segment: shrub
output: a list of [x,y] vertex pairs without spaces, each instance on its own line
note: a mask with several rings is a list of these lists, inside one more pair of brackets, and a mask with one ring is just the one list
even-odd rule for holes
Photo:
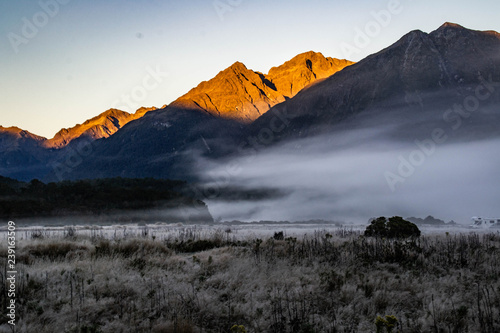
[[383,333],[385,328],[387,333],[391,333],[392,331],[396,326],[398,322],[398,319],[394,316],[390,315],[386,315],[385,318],[383,318],[379,316],[378,315],[375,321],[376,328],[376,332],[379,333]]
[[48,243],[30,244],[25,247],[24,252],[26,252],[31,256],[35,257],[48,259],[52,261],[59,260],[63,259],[72,253],[76,253],[78,251],[83,251],[83,253],[87,253],[89,249],[86,245],[73,242],[65,241],[52,241]]
[[169,244],[170,247],[175,250],[182,253],[193,253],[205,251],[215,248],[221,247],[222,246],[221,242],[207,239],[195,240],[189,239],[188,241],[179,243]]
[[279,231],[281,232],[275,232],[273,238],[276,240],[282,240],[284,239],[284,235],[283,231]]
[[372,221],[370,225],[366,229],[364,234],[368,237],[377,237],[396,238],[400,238],[419,237],[421,233],[418,227],[414,224],[398,216],[394,216],[388,220],[384,217],[380,217]]
[[247,331],[243,325],[233,325],[231,328],[231,332],[240,333],[247,333]]

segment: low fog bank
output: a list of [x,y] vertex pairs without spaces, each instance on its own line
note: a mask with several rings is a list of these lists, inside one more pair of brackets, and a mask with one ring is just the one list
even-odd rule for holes
[[[163,207],[135,210],[124,210],[98,214],[79,214],[56,216],[12,218],[18,228],[53,228],[74,226],[80,226],[84,228],[89,228],[101,226],[130,225],[138,225],[142,226],[154,224],[162,225],[166,223],[197,224],[213,224],[213,219],[208,212],[205,206],[193,206],[181,205],[176,208],[161,208]],[[3,227],[0,227],[1,232]]]
[[[199,172],[205,183],[204,199],[215,220],[257,221],[261,220],[292,221],[315,219],[342,221],[347,223],[366,224],[370,217],[394,215],[424,217],[431,215],[446,221],[453,220],[460,224],[470,224],[471,216],[499,216],[498,201],[500,197],[500,155],[496,153],[500,147],[500,138],[464,143],[442,141],[443,133],[434,133],[413,142],[390,140],[383,129],[353,131],[305,139],[271,147],[239,158],[221,161],[202,160],[198,165],[205,165]],[[239,187],[245,189],[271,188],[284,194],[267,200],[227,200],[220,195],[228,187]]]

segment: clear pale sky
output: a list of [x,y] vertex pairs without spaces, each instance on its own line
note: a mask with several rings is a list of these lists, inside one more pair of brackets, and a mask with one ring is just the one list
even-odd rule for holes
[[[415,29],[431,32],[447,21],[458,23],[470,29],[500,31],[500,4],[499,0],[483,1],[451,1],[403,0],[379,1],[357,0],[346,2],[327,0],[300,1],[294,0],[215,0],[164,1],[156,0],[17,0],[0,2],[0,126],[17,126],[36,134],[50,138],[61,128],[74,126],[114,106],[131,113],[141,106],[161,106],[169,103],[202,81],[209,79],[236,61],[241,61],[249,68],[266,73],[273,66],[278,65],[300,53],[311,50],[333,57],[357,61],[391,44],[408,32]],[[364,31],[371,27],[366,46],[354,43],[359,30]],[[389,11],[390,15],[378,24],[371,12]],[[346,53],[346,44],[357,49]],[[124,95],[133,95],[128,100]]]

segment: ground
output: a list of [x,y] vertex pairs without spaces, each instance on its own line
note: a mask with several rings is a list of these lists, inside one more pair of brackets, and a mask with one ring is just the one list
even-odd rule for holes
[[[393,332],[498,332],[500,328],[500,233],[476,233],[464,230],[454,233],[425,234],[415,239],[393,240],[363,237],[362,231],[330,226],[271,226],[240,227],[167,225],[161,226],[90,228],[81,229],[65,228],[48,230],[30,229],[17,231],[17,332],[237,332],[244,329],[248,332],[363,332],[388,331],[390,325],[396,326]],[[1,242],[0,261],[5,266],[7,251],[6,242]],[[0,332],[11,332],[4,315],[0,322]],[[2,309],[6,308],[7,296],[4,290],[1,294]],[[4,272],[1,285],[6,286]]]

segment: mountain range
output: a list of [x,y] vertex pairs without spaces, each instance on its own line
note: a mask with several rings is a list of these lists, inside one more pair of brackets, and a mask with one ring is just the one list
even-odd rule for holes
[[142,107],[133,114],[124,111],[113,109],[106,111],[95,117],[73,127],[68,129],[61,129],[52,139],[44,141],[43,146],[47,148],[54,148],[59,149],[66,146],[76,139],[86,138],[90,140],[95,140],[109,137],[129,122],[142,117],[146,112],[157,110],[155,107],[149,108]]
[[[275,105],[292,97],[303,88],[321,80],[354,63],[349,61],[323,57],[321,53],[308,52],[298,55],[280,66],[271,68],[267,75],[247,69],[245,65],[239,62],[222,71],[211,80],[202,82],[198,86],[176,100],[168,107],[169,111],[178,110],[175,117],[182,117],[186,110],[197,111],[209,117],[208,122],[214,122],[214,117],[232,120],[236,123],[225,122],[226,126],[233,127],[239,123],[249,123]],[[65,165],[67,159],[71,159],[78,155],[78,144],[86,145],[99,139],[108,138],[130,122],[141,118],[150,111],[166,110],[168,106],[164,105],[161,109],[142,107],[132,114],[116,109],[110,109],[93,118],[71,128],[61,130],[51,139],[43,138],[17,128],[0,128],[0,174],[26,180],[33,178],[53,179],[54,165]],[[161,117],[155,117],[151,125],[156,130],[170,127],[168,119]],[[162,153],[171,153],[175,148],[177,143],[170,148],[162,149]],[[178,128],[183,132],[193,123]],[[185,133],[178,133],[177,137],[182,138]],[[151,137],[152,142],[162,139]],[[141,140],[145,145],[149,145],[146,140]],[[206,117],[198,115],[204,122]],[[168,143],[173,140],[167,137]],[[142,136],[134,134],[134,138]],[[205,133],[207,138],[212,136]],[[60,172],[56,177],[61,178]],[[123,137],[120,142],[125,143]],[[111,153],[117,149],[111,149]],[[137,124],[130,129],[136,128]]]
[[391,46],[356,63],[327,57],[315,52],[303,53],[264,74],[249,69],[238,61],[208,81],[202,83],[170,104],[159,109],[140,109],[134,115],[118,110],[110,110],[74,128],[62,130],[52,139],[48,140],[16,128],[0,128],[0,175],[26,180],[37,178],[48,180],[111,177],[146,177],[190,179],[193,175],[190,170],[201,168],[199,156],[215,159],[261,149],[270,145],[328,133],[374,128],[384,128],[382,135],[400,140],[428,137],[435,128],[451,128],[447,133],[455,140],[475,140],[499,135],[500,75],[500,34],[493,31],[474,31],[453,23],[446,23],[433,32],[411,31]]
[[[457,117],[467,118],[469,130],[462,128],[459,134],[463,137],[499,134],[497,109],[500,96],[498,85],[500,81],[500,34],[492,31],[483,32],[466,29],[456,24],[446,23],[438,29],[428,34],[418,30],[409,33],[387,48],[360,61],[307,90],[302,91],[294,98],[275,107],[252,124],[250,131],[256,135],[280,110],[287,113],[287,126],[275,136],[293,138],[315,135],[325,131],[330,132],[339,124],[344,128],[365,126],[374,128],[376,124],[391,126],[391,133],[399,138],[414,138],[422,135],[422,130],[443,126],[443,120],[453,126],[458,122]],[[487,97],[480,100],[483,117],[471,117],[466,115],[467,111],[457,111],[456,105],[462,105],[461,109],[475,107],[477,89]],[[488,112],[492,106],[495,112]],[[453,114],[446,111],[453,108]]]

